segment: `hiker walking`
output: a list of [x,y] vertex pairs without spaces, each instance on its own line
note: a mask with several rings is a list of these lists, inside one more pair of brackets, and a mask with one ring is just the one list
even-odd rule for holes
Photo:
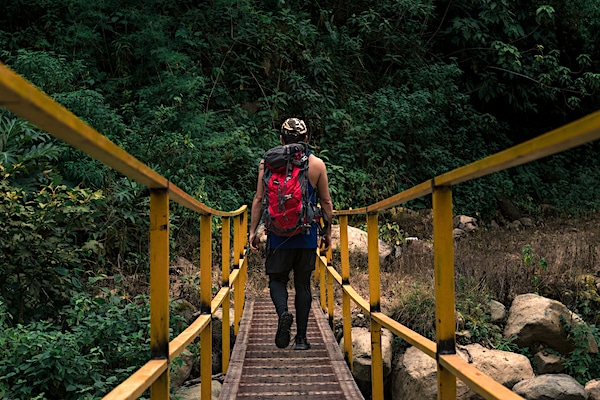
[[[250,246],[252,251],[258,252],[259,239],[256,232],[262,217],[267,228],[266,259],[265,265],[269,280],[270,294],[279,318],[275,341],[276,347],[285,348],[290,344],[290,331],[294,318],[287,308],[288,295],[287,286],[290,271],[294,272],[296,323],[295,350],[306,350],[310,348],[310,344],[306,337],[307,325],[312,300],[311,289],[311,275],[315,267],[319,232],[322,236],[322,251],[328,251],[331,241],[331,230],[328,222],[320,232],[319,212],[325,221],[331,221],[333,209],[329,191],[326,167],[323,161],[308,150],[308,131],[303,120],[289,117],[282,125],[280,138],[282,145],[268,151],[259,164],[257,186],[251,209]],[[316,208],[317,195],[322,208]]]

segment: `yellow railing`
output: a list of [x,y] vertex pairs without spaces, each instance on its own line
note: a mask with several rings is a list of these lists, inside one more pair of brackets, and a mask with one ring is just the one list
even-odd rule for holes
[[[452,232],[452,186],[575,147],[600,138],[600,111],[589,116],[497,154],[441,175],[382,201],[360,209],[336,211],[340,224],[341,276],[331,265],[331,252],[318,258],[320,283],[320,301],[332,324],[334,308],[334,281],[342,287],[342,304],[344,343],[343,352],[351,368],[352,352],[350,302],[354,301],[370,317],[372,341],[372,399],[383,400],[383,371],[381,349],[381,331],[384,327],[436,360],[438,365],[438,399],[456,399],[456,377],[487,399],[521,399],[517,395],[464,361],[455,353],[454,288],[454,252]],[[234,333],[237,334],[245,298],[244,289],[247,273],[246,243],[247,239],[247,206],[232,212],[218,211],[204,205],[120,148],[5,66],[0,62],[0,105],[137,182],[150,188],[151,360],[104,398],[109,399],[132,399],[138,397],[149,387],[153,399],[169,398],[169,361],[175,357],[199,335],[201,342],[201,399],[211,398],[212,341],[211,317],[219,307],[223,307],[223,373],[227,370],[229,359],[229,309],[232,290],[234,295]],[[431,341],[395,321],[381,312],[378,234],[378,213],[429,194],[433,195],[434,231],[434,269],[436,292],[436,342]],[[201,316],[180,335],[169,342],[168,278],[169,248],[169,203],[170,199],[200,215],[200,232]],[[364,300],[351,285],[347,227],[349,215],[366,215],[368,239],[369,300]],[[222,218],[222,288],[212,298],[212,220],[214,216]]]
[[[201,395],[203,399],[211,399],[212,353],[212,316],[222,306],[223,372],[228,368],[230,352],[230,296],[234,294],[234,334],[238,333],[245,297],[244,289],[247,276],[247,259],[245,255],[247,232],[247,206],[232,212],[224,212],[213,209],[199,202],[162,176],[139,161],[78,118],[0,62],[0,105],[56,137],[70,144],[133,180],[150,188],[150,312],[151,360],[107,395],[104,399],[133,399],[139,397],[150,387],[152,399],[168,399],[170,390],[169,363],[200,335],[201,357]],[[169,341],[169,203],[170,199],[200,215],[200,289],[201,315],[192,324],[173,340]],[[212,217],[222,217],[222,260],[221,289],[212,297]],[[233,240],[233,265],[231,258]],[[233,219],[233,238],[231,233]]]
[[[351,368],[352,350],[350,301],[354,301],[371,319],[372,365],[372,399],[383,399],[383,374],[381,344],[381,327],[386,328],[437,361],[437,379],[438,399],[456,399],[456,378],[460,379],[476,392],[487,399],[523,399],[516,394],[469,364],[456,354],[455,343],[454,249],[452,231],[452,186],[576,147],[600,138],[600,111],[586,117],[506,150],[436,177],[382,201],[360,209],[336,211],[340,225],[341,276],[331,265],[331,252],[317,259],[320,281],[320,301],[322,309],[328,313],[330,324],[333,320],[334,302],[333,281],[342,287],[343,353]],[[434,267],[436,310],[436,342],[427,339],[383,314],[380,309],[380,280],[378,234],[378,213],[429,194],[433,195]],[[369,301],[363,299],[351,285],[348,246],[348,219],[349,215],[366,215],[368,242]]]

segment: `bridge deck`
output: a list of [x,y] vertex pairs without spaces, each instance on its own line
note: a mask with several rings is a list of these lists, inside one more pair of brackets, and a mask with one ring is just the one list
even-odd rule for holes
[[[303,399],[308,396],[312,399],[359,399],[364,400],[344,360],[341,352],[329,327],[328,323],[317,302],[313,301],[308,324],[307,336],[312,348],[306,351],[292,350],[293,341],[287,349],[280,349],[275,346],[274,339],[277,326],[277,316],[269,295],[265,294],[262,298],[247,302],[228,370],[219,399]],[[290,312],[295,313],[293,307],[293,293],[290,293]],[[295,322],[292,328],[292,339],[294,336]]]

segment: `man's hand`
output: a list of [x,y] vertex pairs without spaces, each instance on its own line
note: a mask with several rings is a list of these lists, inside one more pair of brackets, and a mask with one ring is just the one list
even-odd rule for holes
[[256,232],[255,232],[250,235],[249,242],[251,250],[258,255],[259,251],[260,240],[259,238],[256,234]]
[[319,248],[321,253],[323,254],[327,252],[329,249],[331,245],[331,234],[329,233],[322,237]]

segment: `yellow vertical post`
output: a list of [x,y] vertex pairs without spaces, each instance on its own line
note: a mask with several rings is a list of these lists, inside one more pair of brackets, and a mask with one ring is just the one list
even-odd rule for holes
[[326,268],[321,259],[321,253],[320,249],[317,249],[317,257],[319,258],[317,263],[318,269],[319,279],[320,301],[320,305],[323,312],[327,312],[326,295],[326,287],[327,285],[325,272]]
[[320,284],[321,276],[321,263],[322,265],[320,258],[321,254],[320,247],[321,243],[319,241],[318,243],[318,247],[316,252],[317,256],[316,260],[315,261],[315,270],[313,276],[313,281],[315,286],[319,286],[320,291],[319,296],[320,294],[320,302],[321,306],[323,309],[324,312],[325,310],[323,307],[322,296],[324,296],[324,292],[321,288],[322,285]]
[[[237,282],[234,287],[234,335],[238,335],[242,311],[241,289],[243,277],[238,274]],[[239,263],[241,251],[241,237],[240,233],[242,216],[240,215],[234,219],[234,233],[233,237],[234,241],[234,252],[233,254],[234,258],[233,263],[234,269],[239,269]]]
[[[222,217],[222,287],[229,287],[230,271],[230,263],[231,259],[230,255],[231,249],[231,221],[230,217]],[[225,374],[228,368],[230,357],[230,318],[229,314],[230,308],[230,297],[229,295],[224,298],[222,309],[222,373]]]
[[[352,325],[352,318],[350,304],[350,297],[344,289],[342,292],[343,333],[344,341],[344,357],[351,371],[353,370],[352,337],[351,333]],[[340,226],[340,240],[342,285],[350,285],[350,270],[349,255],[348,232],[348,215],[339,216]]]
[[319,258],[320,256],[320,249],[317,249],[317,259],[315,262],[315,270],[313,276],[313,282],[315,286],[320,285],[320,267],[321,263]]
[[[244,259],[246,250],[248,237],[248,214],[247,210],[241,214],[240,233],[240,259]],[[241,291],[240,299],[241,301],[241,310],[243,310],[245,306],[245,289],[246,283],[248,279],[248,273],[247,262],[243,265],[246,265],[242,272]]]
[[[209,215],[200,215],[200,291],[200,306],[202,314],[211,314],[212,286],[212,217]],[[201,331],[201,360],[200,364],[201,386],[201,399],[210,399],[212,390],[212,321]]]
[[[452,207],[452,192],[451,187],[434,187],[433,194],[434,259],[434,266],[436,306],[436,331],[437,355],[455,354],[455,316],[454,247],[452,231],[453,222]],[[438,400],[456,400],[456,377],[438,364],[437,372]]]
[[[169,201],[167,189],[152,189],[150,195],[150,298],[151,338],[150,342],[152,359],[168,359],[169,355]],[[168,399],[170,391],[169,368],[167,368],[151,386],[151,399]]]
[[[327,304],[329,324],[332,330],[334,327],[334,277],[329,273],[327,268],[325,268],[325,272],[327,277]],[[332,251],[331,246],[326,253],[327,267],[333,266],[331,261],[332,255]]]
[[[369,286],[370,300],[370,312],[380,312],[380,269],[379,260],[378,217],[378,213],[372,213],[367,215],[368,253]],[[381,341],[381,325],[371,318],[370,329],[371,327],[371,362],[372,400],[383,400],[384,396],[383,383],[383,371]]]

